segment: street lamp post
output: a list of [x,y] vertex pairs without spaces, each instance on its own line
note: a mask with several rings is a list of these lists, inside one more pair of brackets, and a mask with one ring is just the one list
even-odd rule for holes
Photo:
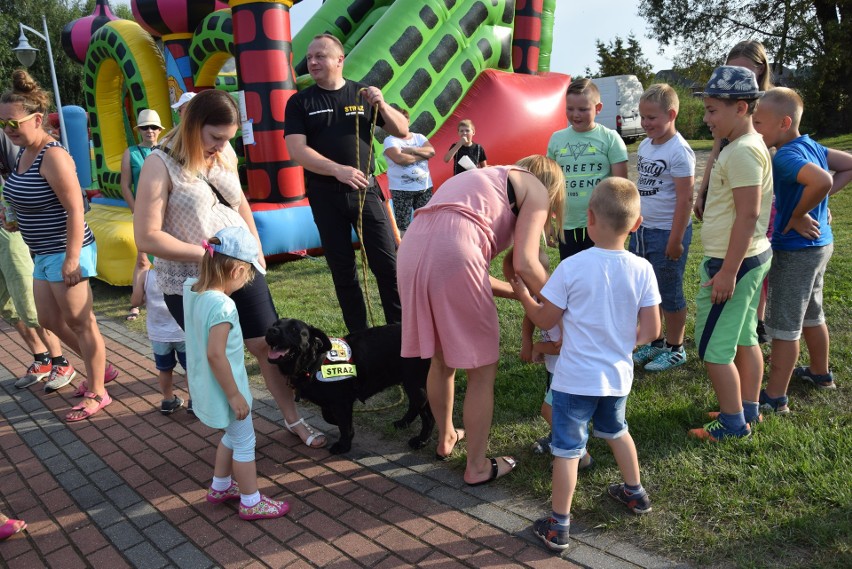
[[44,35],[34,29],[19,22],[20,34],[18,46],[13,49],[20,63],[25,67],[29,67],[34,63],[38,50],[30,45],[28,40],[24,33],[25,29],[33,33],[46,42],[49,61],[49,65],[54,92],[54,96],[59,118],[61,142],[66,149],[69,148],[57,78],[55,68],[51,44],[47,24],[46,17],[42,14],[43,29]]

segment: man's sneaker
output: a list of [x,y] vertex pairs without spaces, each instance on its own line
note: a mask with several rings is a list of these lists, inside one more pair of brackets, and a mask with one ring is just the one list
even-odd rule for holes
[[670,351],[665,349],[644,366],[645,371],[665,371],[677,367],[686,363],[687,359],[685,350],[682,346],[676,351]]
[[792,376],[808,382],[820,389],[836,389],[836,385],[831,371],[827,374],[820,375],[812,373],[809,367],[796,367],[793,371]]
[[740,433],[732,431],[724,427],[719,420],[714,420],[701,428],[693,429],[688,432],[688,436],[704,440],[708,440],[712,442],[718,442],[726,438],[746,438],[751,436],[751,428],[747,423],[745,430]]
[[72,365],[66,366],[53,366],[43,390],[47,393],[53,392],[69,384],[77,374]]
[[167,415],[168,415],[173,413],[183,406],[184,400],[176,395],[171,399],[165,402],[165,400],[161,402],[161,413]]
[[[717,421],[720,415],[720,411],[712,411],[707,413],[707,417],[712,421]],[[753,425],[762,423],[764,419],[762,414],[758,414],[756,418],[755,418],[750,421],[748,421],[749,425]]]
[[608,487],[608,493],[611,497],[625,505],[629,510],[638,515],[646,514],[652,511],[651,503],[646,491],[644,489],[635,493],[631,493],[625,487],[624,483],[613,484]]
[[33,362],[27,370],[27,373],[16,381],[15,387],[21,389],[26,388],[36,383],[37,383],[50,374],[52,367],[50,363],[43,364],[38,362]]
[[548,516],[536,520],[533,525],[533,531],[543,542],[549,549],[556,551],[565,551],[569,546],[569,530],[558,529],[561,528],[554,518]]
[[772,398],[767,395],[765,389],[761,389],[759,397],[759,401],[760,409],[768,413],[774,413],[780,415],[785,415],[790,413],[790,410],[788,406],[788,398],[786,395],[776,398]]
[[633,360],[635,365],[643,365],[651,361],[664,351],[664,347],[659,347],[652,344],[647,344],[640,347],[637,351],[633,353]]

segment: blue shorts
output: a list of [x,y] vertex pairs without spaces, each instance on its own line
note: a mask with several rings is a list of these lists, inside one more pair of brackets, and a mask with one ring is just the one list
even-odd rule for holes
[[175,367],[178,361],[185,372],[187,368],[185,342],[161,342],[151,340],[156,369],[160,371],[172,371]]
[[553,400],[552,409],[552,436],[551,451],[554,456],[562,458],[581,458],[585,452],[588,435],[588,422],[593,421],[593,436],[605,439],[616,439],[626,434],[628,430],[625,414],[627,396],[584,396],[552,391]]
[[[61,253],[45,254],[36,254],[34,260],[34,266],[33,279],[51,282],[65,282],[62,273],[62,266],[66,257],[66,252]],[[79,264],[81,269],[82,278],[89,278],[97,276],[97,246],[95,242],[81,248]]]
[[682,242],[684,252],[677,261],[669,260],[666,256],[666,250],[671,231],[667,230],[647,228],[640,226],[638,230],[631,235],[629,246],[631,252],[649,261],[653,267],[661,296],[661,305],[663,310],[667,312],[677,312],[686,308],[687,304],[683,292],[683,278],[692,237],[692,225],[690,224],[685,230]]

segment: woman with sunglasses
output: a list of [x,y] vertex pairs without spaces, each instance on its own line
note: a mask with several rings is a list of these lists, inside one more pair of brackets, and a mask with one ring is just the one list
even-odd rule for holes
[[11,141],[21,148],[14,171],[5,182],[4,197],[15,212],[22,237],[34,256],[33,290],[40,324],[53,332],[73,350],[80,354],[86,366],[88,385],[81,402],[65,416],[68,422],[84,420],[112,402],[104,386],[105,367],[105,347],[92,307],[92,295],[88,279],[96,275],[97,251],[93,234],[84,220],[83,196],[75,171],[75,164],[67,151],[44,130],[45,115],[51,98],[25,70],[18,70],[13,73],[12,89],[0,95],[0,124]]
[[[159,136],[163,129],[157,112],[150,109],[143,109],[138,116],[136,129],[141,136],[141,142],[128,148],[123,154],[121,166],[121,192],[131,212],[134,213],[135,207],[135,196],[139,177],[144,161],[156,146]],[[138,272],[150,269],[150,263],[146,254],[138,252],[132,279],[135,288]],[[140,313],[140,308],[132,305],[125,319],[130,320],[136,320]]]

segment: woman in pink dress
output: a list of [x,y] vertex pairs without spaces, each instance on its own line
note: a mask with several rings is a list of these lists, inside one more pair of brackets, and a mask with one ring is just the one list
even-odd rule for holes
[[[550,229],[553,219],[561,220],[564,196],[564,177],[557,163],[539,154],[522,159],[514,166],[492,167],[468,171],[449,179],[432,198],[428,205],[418,210],[399,248],[397,266],[402,308],[403,345],[402,357],[432,358],[427,384],[429,401],[438,426],[437,458],[444,459],[463,436],[467,437],[467,465],[463,480],[470,485],[484,484],[510,472],[516,463],[512,457],[487,458],[486,451],[493,412],[493,391],[499,356],[499,325],[494,296],[514,297],[509,284],[489,276],[490,261],[514,243],[513,267],[536,294],[545,283],[547,276],[539,260],[541,231]],[[464,431],[455,429],[452,423],[455,369],[466,369],[468,381],[463,413]]]

